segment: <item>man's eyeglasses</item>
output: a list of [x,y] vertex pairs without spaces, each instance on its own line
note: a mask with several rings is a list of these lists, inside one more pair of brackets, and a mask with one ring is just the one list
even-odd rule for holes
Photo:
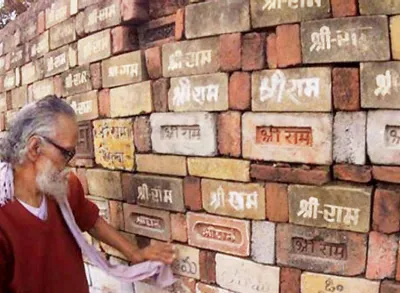
[[76,152],[76,150],[68,150],[62,147],[56,143],[52,140],[44,136],[39,136],[41,137],[47,142],[49,143],[58,149],[61,153],[65,159],[67,163],[75,156]]

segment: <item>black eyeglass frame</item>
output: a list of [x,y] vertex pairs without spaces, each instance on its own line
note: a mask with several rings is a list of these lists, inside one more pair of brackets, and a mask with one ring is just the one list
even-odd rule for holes
[[75,155],[76,153],[76,149],[72,150],[68,150],[54,142],[53,140],[47,137],[40,135],[40,137],[44,139],[44,140],[52,145],[58,149],[61,153],[65,159],[67,164],[69,162],[70,162]]

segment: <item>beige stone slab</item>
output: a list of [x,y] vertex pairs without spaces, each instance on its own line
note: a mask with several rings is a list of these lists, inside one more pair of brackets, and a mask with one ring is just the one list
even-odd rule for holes
[[174,273],[179,275],[193,278],[200,279],[200,250],[186,245],[174,244],[174,245],[177,250],[177,258],[171,266]]
[[100,169],[87,169],[86,175],[88,182],[88,189],[90,195],[97,196],[105,198],[110,199],[122,200],[122,192],[121,173],[116,171],[111,171]]
[[84,92],[92,90],[91,74],[89,65],[84,65],[75,68],[60,75],[63,83],[63,96],[67,96]]
[[259,219],[265,219],[265,192],[263,184],[255,183],[248,184],[206,179],[202,179],[201,183],[201,187],[203,207],[207,212],[217,214],[240,218]]
[[136,159],[137,171],[140,172],[161,174],[170,175],[183,176],[187,176],[186,158],[181,156],[177,156],[148,154],[137,154]]
[[144,54],[140,51],[136,51],[116,56],[106,60],[102,61],[102,79],[103,87],[111,87],[123,85],[131,83],[135,83],[144,81],[148,79],[147,72],[145,65]]
[[53,78],[47,78],[34,83],[33,82],[32,92],[32,96],[34,101],[40,100],[41,99],[48,95],[52,95],[55,94],[55,88]]
[[111,36],[110,29],[107,29],[91,35],[79,40],[78,43],[78,61],[79,65],[90,63],[107,58],[111,55]]
[[42,60],[36,60],[38,61],[33,61],[21,67],[21,79],[22,85],[26,85],[34,82],[42,78],[44,74],[43,69],[43,65]]
[[362,15],[382,15],[384,14],[389,15],[396,14],[400,14],[400,3],[396,0],[382,0],[378,1],[364,0],[358,0],[360,13]]
[[69,50],[69,46],[65,46],[53,51],[52,51],[44,56],[44,67],[45,77],[53,76],[53,75],[61,73],[69,69],[69,62],[68,58]]
[[26,85],[13,89],[11,92],[11,97],[12,103],[11,101],[12,107],[15,111],[16,110],[23,107],[23,106],[27,104],[28,100],[28,92],[27,87]]
[[140,83],[110,89],[110,113],[111,117],[120,117],[136,115],[152,112],[153,109],[151,81],[148,81]]
[[69,18],[70,14],[70,1],[66,0],[57,0],[52,3],[50,7],[45,10],[46,15],[45,19],[46,23],[46,29],[48,29],[53,26]]
[[76,35],[75,22],[75,18],[71,18],[59,24],[52,27],[49,32],[50,36],[50,49],[53,50],[57,48],[75,41],[77,39]]
[[20,73],[20,69],[19,68],[8,71],[5,75],[4,80],[4,90],[6,90],[7,91],[19,86],[21,81]]
[[6,112],[8,110],[7,103],[6,93],[0,93],[0,112]]
[[68,102],[74,110],[77,116],[77,120],[80,121],[91,120],[95,119],[99,117],[98,106],[98,90],[94,90],[89,92],[72,96],[67,98]]
[[121,14],[120,1],[108,0],[99,2],[94,5],[87,7],[84,12],[84,24],[83,22],[85,33],[88,34],[99,30],[118,25],[121,21]]
[[252,111],[264,111],[287,112],[297,111],[306,112],[330,112],[332,109],[332,94],[331,71],[330,67],[311,67],[307,68],[301,68],[282,70],[266,70],[252,73]]
[[172,77],[201,74],[213,73],[219,71],[220,67],[220,43],[218,37],[213,37],[209,38],[206,38],[195,40],[164,44],[162,50],[162,57],[163,77]]
[[398,15],[399,16],[394,16],[390,18],[390,30],[392,55],[393,59],[398,60],[400,60],[400,16]]
[[31,58],[34,59],[39,58],[43,56],[48,52],[49,52],[49,32],[47,29],[45,32],[38,36],[33,39],[29,44],[29,53]]
[[372,196],[372,188],[368,187],[357,187],[349,185],[329,185],[321,187],[300,185],[290,185],[288,190],[289,204],[289,222],[302,225],[317,227],[325,227],[331,229],[346,230],[367,233],[370,227],[371,206]]
[[243,157],[253,159],[271,161],[277,161],[307,163],[322,164],[330,164],[332,161],[332,114],[314,113],[245,113],[242,118],[242,135]]
[[390,59],[389,29],[387,16],[365,16],[361,17],[341,18],[304,22],[301,25],[301,31],[302,53],[303,63],[321,63],[344,62],[371,61],[385,61]]
[[295,0],[290,1],[278,0],[251,0],[250,3],[251,9],[252,27],[256,28],[274,26],[280,24],[299,22],[303,21],[316,19],[329,18],[331,14],[331,9],[330,0],[311,1]]
[[224,111],[228,109],[228,75],[225,73],[216,73],[212,74],[200,75],[176,78],[171,78],[171,84],[168,95],[169,109],[173,111]]

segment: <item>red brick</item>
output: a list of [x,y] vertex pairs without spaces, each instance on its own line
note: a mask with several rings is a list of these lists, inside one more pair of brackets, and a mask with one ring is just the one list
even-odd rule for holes
[[62,78],[58,75],[53,77],[54,90],[54,94],[58,97],[62,97],[63,89],[63,82]]
[[0,131],[4,131],[5,129],[5,124],[6,122],[5,115],[4,113],[0,113]]
[[374,179],[381,181],[395,183],[400,183],[400,167],[379,166],[373,166],[372,169],[372,174]]
[[266,39],[266,57],[268,68],[273,69],[277,68],[278,64],[278,60],[277,43],[277,37],[275,33],[272,33],[268,35]]
[[135,121],[134,122],[134,139],[135,147],[137,152],[147,152],[151,151],[151,132],[150,121],[149,116],[143,116],[139,117],[136,117]]
[[289,222],[289,212],[288,193],[287,188],[289,187],[285,184],[273,183],[267,183],[265,186],[266,210],[267,220],[274,222]]
[[122,202],[110,200],[109,203],[110,223],[111,226],[118,230],[123,230],[124,224],[123,211],[123,207]]
[[371,167],[369,166],[350,165],[344,164],[333,165],[333,170],[334,178],[341,180],[348,181],[363,183],[367,183],[367,182],[371,181],[372,177]]
[[157,79],[161,77],[162,75],[162,67],[161,48],[159,47],[154,47],[147,49],[145,52],[145,57],[147,70],[148,74],[151,79]]
[[281,25],[277,27],[276,32],[276,39],[277,61],[278,67],[282,68],[295,65],[300,64],[302,60],[301,55],[300,30],[299,24],[290,24],[286,25]]
[[400,229],[400,195],[399,190],[392,189],[394,190],[379,188],[375,189],[375,194],[373,204],[373,221],[372,226],[373,230],[388,234],[398,232]]
[[400,281],[400,251],[398,250],[397,258],[396,271],[396,277],[395,277],[397,281]]
[[185,9],[183,8],[179,8],[176,13],[175,32],[175,40],[178,41],[182,40],[184,38],[184,34],[185,16]]
[[250,172],[251,177],[256,179],[268,181],[290,183],[305,184],[318,185],[322,185],[330,181],[330,171],[329,167],[320,166],[314,167],[303,167],[277,166],[257,164],[252,164]]
[[178,213],[176,214],[171,214],[171,228],[172,240],[175,240],[181,242],[186,242],[188,241],[187,228],[186,216],[184,214]]
[[355,0],[331,0],[332,12],[334,18],[350,16],[356,16],[357,14],[357,1]]
[[231,71],[240,70],[241,68],[242,41],[241,33],[235,33],[233,34],[225,34],[220,36],[220,63],[222,71]]
[[101,63],[99,62],[95,63],[90,64],[90,73],[93,89],[100,89],[102,86],[102,76]]
[[134,182],[135,178],[133,174],[131,173],[122,173],[122,181],[121,179],[122,185],[122,198],[128,202],[133,204],[136,203],[136,197],[137,193],[134,189]]
[[209,284],[215,284],[216,282],[216,260],[215,262],[216,253],[214,252],[202,250],[200,252],[199,260],[200,274],[200,278],[202,282]]
[[138,42],[136,29],[133,27],[123,26],[119,26],[117,27],[116,27],[111,30],[112,44],[112,54],[117,54],[125,52],[132,51],[138,49]]
[[291,268],[282,267],[280,273],[280,293],[300,293],[301,275],[301,270],[297,269]]
[[150,1],[144,0],[121,0],[121,13],[122,19],[124,22],[128,22],[136,24],[145,22],[149,19],[149,15],[148,13],[149,9],[148,2]]
[[235,112],[231,111],[229,112],[225,112],[218,115],[218,149],[221,155],[225,155],[233,157],[239,157],[241,154],[241,112]]
[[265,33],[248,33],[243,36],[242,45],[242,70],[246,71],[259,70],[263,68],[265,64]]
[[99,109],[99,113],[100,117],[110,117],[110,90],[108,89],[102,89],[99,93],[98,98],[99,106],[98,104]]
[[37,30],[38,34],[40,34],[44,32],[45,32],[45,11],[41,11],[38,15],[37,20]]
[[184,194],[185,204],[186,208],[187,208],[193,211],[198,211],[202,210],[202,203],[201,186],[201,182],[200,178],[189,176],[188,176],[184,178]]
[[333,97],[334,105],[335,109],[340,110],[356,111],[360,109],[360,93],[359,68],[334,68],[332,74]]
[[384,280],[381,285],[380,289],[380,293],[400,293],[400,283],[395,282],[390,280]]
[[375,279],[394,278],[395,276],[396,262],[398,246],[398,241],[396,235],[387,235],[372,231],[369,235],[368,256],[366,274],[366,278],[371,279]]
[[249,73],[245,72],[234,72],[231,76],[229,82],[229,108],[235,110],[246,110],[250,109],[251,97],[251,78]]
[[86,169],[82,168],[77,168],[76,174],[79,179],[81,183],[85,194],[89,194],[88,189],[88,184],[86,176]]
[[152,83],[152,92],[153,104],[155,112],[167,112],[168,110],[168,92],[170,85],[169,79],[166,78],[162,78],[157,80]]

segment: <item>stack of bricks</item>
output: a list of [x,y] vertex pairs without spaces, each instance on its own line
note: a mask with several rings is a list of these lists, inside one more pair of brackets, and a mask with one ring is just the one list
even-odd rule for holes
[[[98,205],[104,218],[134,243],[143,246],[152,241],[174,242],[179,250],[178,258],[172,267],[178,281],[173,287],[161,291],[147,282],[136,283],[136,293],[194,292],[201,293],[300,293],[342,292],[373,293],[400,293],[400,258],[398,250],[400,226],[400,123],[400,56],[400,1],[384,0],[214,0],[203,1],[175,0],[59,0],[55,2],[41,0],[0,32],[0,131],[5,131],[10,120],[22,106],[50,94],[66,99],[76,111],[79,122],[78,153],[72,164],[83,184],[87,196]],[[133,285],[118,283],[87,262],[87,274],[92,292],[134,292]],[[114,249],[87,237],[115,263],[126,263],[125,257]]]

